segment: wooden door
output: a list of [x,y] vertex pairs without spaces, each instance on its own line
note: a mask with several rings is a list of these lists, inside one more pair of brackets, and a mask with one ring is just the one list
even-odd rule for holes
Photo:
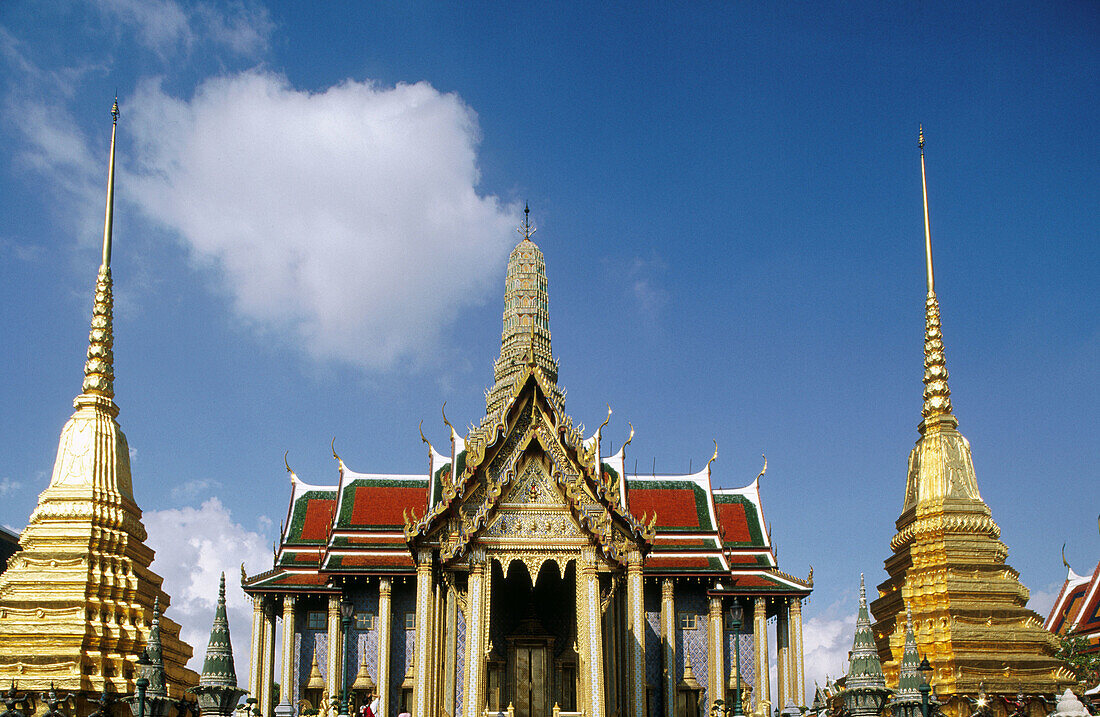
[[514,673],[514,696],[513,701],[516,717],[549,717],[549,699],[550,683],[548,671],[548,648],[544,645],[516,645],[514,653],[515,657]]

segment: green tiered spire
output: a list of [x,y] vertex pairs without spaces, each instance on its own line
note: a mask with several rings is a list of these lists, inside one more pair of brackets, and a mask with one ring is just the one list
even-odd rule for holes
[[921,660],[917,647],[912,621],[912,610],[907,606],[906,611],[907,623],[903,655],[899,665],[899,679],[898,688],[891,702],[894,717],[920,717],[922,700],[920,690],[921,680],[918,668]]
[[487,416],[493,416],[511,398],[515,382],[523,375],[529,363],[536,365],[558,394],[552,398],[560,401],[562,397],[557,389],[558,366],[552,355],[549,321],[547,281],[544,257],[540,249],[531,239],[536,230],[529,218],[529,208],[525,206],[524,222],[518,229],[523,238],[510,254],[507,269],[501,351],[494,365],[494,384],[486,393]]
[[162,655],[162,647],[160,637],[160,619],[159,596],[155,598],[149,635],[145,651],[149,663],[146,669],[146,677],[150,681],[146,692],[147,696],[168,698],[166,675]]
[[892,692],[885,687],[885,678],[870,623],[870,617],[867,604],[864,577],[861,573],[859,605],[849,671],[845,681],[843,699],[845,706],[853,717],[878,717]]
[[237,687],[237,682],[230,638],[230,633],[226,610],[225,589],[225,576],[223,571],[220,578],[219,596],[205,659],[199,683],[200,686],[224,686]]
[[198,698],[201,713],[205,715],[231,715],[235,709],[239,700],[248,691],[238,689],[231,643],[225,596],[225,576],[223,571],[220,580],[219,595],[206,655],[198,687],[193,690]]

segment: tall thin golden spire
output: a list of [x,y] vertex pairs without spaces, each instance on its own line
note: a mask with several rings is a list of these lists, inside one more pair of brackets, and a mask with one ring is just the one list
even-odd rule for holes
[[102,256],[102,262],[98,272],[87,355],[84,371],[83,396],[96,396],[110,399],[114,397],[113,386],[113,299],[110,266],[112,239],[115,153],[115,141],[119,111],[116,97],[111,113],[113,119],[109,159],[107,196],[106,201]]
[[922,187],[924,214],[927,283],[928,289],[926,304],[925,361],[924,386],[921,430],[933,424],[946,423],[957,426],[957,421],[953,416],[949,389],[947,381],[948,377],[940,320],[940,312],[934,288],[934,282],[924,152],[923,126],[919,131],[919,145],[921,157]]
[[930,293],[934,292],[934,276],[932,258],[929,215],[924,153],[924,147],[923,126],[919,124],[919,140],[918,144],[920,149],[922,180],[922,187],[924,218],[927,278],[928,292]]

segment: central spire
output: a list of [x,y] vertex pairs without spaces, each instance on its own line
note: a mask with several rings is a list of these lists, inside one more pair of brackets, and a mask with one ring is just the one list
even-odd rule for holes
[[111,113],[113,122],[109,157],[108,180],[101,265],[97,276],[87,358],[84,369],[83,393],[76,401],[77,406],[87,403],[103,402],[112,415],[117,415],[118,409],[111,400],[114,396],[113,385],[113,297],[110,267],[112,240],[114,183],[115,165],[115,142],[119,111],[116,97]]
[[919,143],[921,163],[925,235],[927,285],[924,362],[925,369],[921,432],[934,425],[947,424],[952,427],[957,426],[957,419],[953,416],[943,340],[940,321],[940,310],[935,291],[925,166],[923,126],[919,130]]
[[505,285],[505,303],[500,354],[494,365],[494,385],[486,393],[487,415],[495,414],[511,395],[516,381],[525,374],[529,363],[533,363],[551,384],[557,386],[558,366],[553,357],[549,324],[547,281],[544,257],[540,249],[530,238],[537,230],[531,221],[529,208],[525,205],[523,222],[517,229],[523,238],[512,251],[508,261]]

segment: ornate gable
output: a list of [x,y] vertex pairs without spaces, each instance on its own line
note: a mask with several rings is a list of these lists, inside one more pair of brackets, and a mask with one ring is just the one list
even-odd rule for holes
[[617,487],[599,471],[595,442],[586,443],[565,413],[556,393],[550,390],[540,367],[531,363],[513,394],[492,419],[472,430],[465,440],[466,458],[464,467],[443,490],[443,498],[425,518],[406,525],[406,537],[410,545],[437,546],[444,562],[463,558],[473,541],[489,545],[532,540],[579,547],[595,541],[606,558],[621,563],[630,544],[646,552],[649,546],[645,528],[619,503]]

